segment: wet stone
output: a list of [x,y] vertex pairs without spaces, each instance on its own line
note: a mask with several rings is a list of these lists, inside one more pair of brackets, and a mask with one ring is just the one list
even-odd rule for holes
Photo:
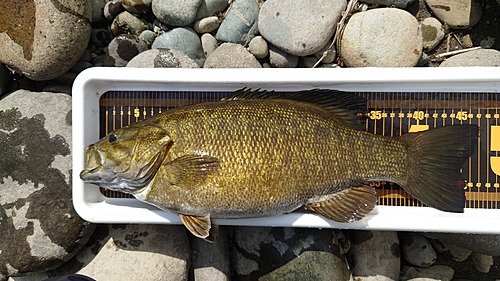
[[71,146],[72,142],[71,125],[71,96],[64,94],[38,92],[34,93],[23,90],[18,90],[0,101],[0,141],[2,142],[0,164],[0,232],[3,236],[0,240],[0,280],[5,276],[12,276],[44,271],[57,267],[73,257],[84,245],[92,233],[94,226],[82,220],[73,209],[71,194]]
[[436,260],[437,256],[431,244],[427,238],[421,234],[415,233],[403,233],[402,236],[403,242],[401,246],[403,255],[406,261],[413,265],[421,267],[428,267],[434,264]]
[[204,68],[261,68],[260,64],[254,56],[248,52],[249,51],[240,44],[228,43],[224,43],[218,47],[208,56],[204,66]]
[[104,59],[104,66],[124,66],[134,57],[148,48],[147,44],[143,41],[139,39],[139,37],[135,35],[125,34],[121,34],[113,39],[109,45],[107,54]]
[[176,50],[162,49],[152,49],[141,53],[133,58],[129,63],[128,61],[127,67],[159,68],[200,68],[195,62],[180,51]]

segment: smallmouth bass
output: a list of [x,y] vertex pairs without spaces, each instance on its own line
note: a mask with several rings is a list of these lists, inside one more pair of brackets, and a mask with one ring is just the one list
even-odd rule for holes
[[272,216],[292,211],[302,206],[336,222],[350,222],[360,219],[373,209],[377,200],[374,189],[363,184],[368,181],[387,181],[399,184],[410,194],[429,206],[445,211],[463,212],[465,197],[460,167],[471,154],[477,141],[478,129],[477,125],[458,125],[436,128],[429,131],[409,134],[395,138],[371,134],[357,128],[357,111],[365,102],[355,94],[326,90],[316,90],[282,94],[264,91],[241,90],[218,102],[212,102],[173,109],[126,127],[114,131],[86,149],[86,168],[79,174],[82,180],[106,188],[132,194],[138,199],[170,212],[179,214],[184,225],[196,236],[214,242],[217,227],[210,222],[214,218],[227,218],[231,219]]

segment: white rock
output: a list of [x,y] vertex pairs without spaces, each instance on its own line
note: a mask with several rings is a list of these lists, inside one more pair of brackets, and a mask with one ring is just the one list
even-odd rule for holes
[[202,19],[197,21],[193,23],[193,28],[196,32],[200,34],[207,33],[211,32],[215,30],[219,27],[219,22],[218,17],[214,16],[205,18]]
[[347,24],[341,39],[341,46],[340,55],[347,66],[356,67],[374,66],[381,67],[412,67],[417,64],[422,53],[423,41],[420,25],[416,19],[409,13],[403,10],[395,8],[380,8],[354,14]]
[[476,0],[425,0],[426,3],[435,16],[445,23],[450,27],[456,29],[464,29],[469,28],[473,26],[478,23],[481,18],[482,14],[482,7],[480,2]]
[[436,18],[430,17],[426,18],[420,23],[421,25],[423,41],[423,47],[424,51],[429,51],[435,48],[441,41],[445,35],[444,29],[441,23]]
[[208,33],[206,33],[201,36],[201,42],[203,51],[205,55],[206,56],[207,56],[213,52],[218,46],[218,42],[215,38],[215,37]]
[[463,67],[472,66],[500,66],[500,51],[492,49],[480,49],[452,56],[441,63],[440,67],[450,67],[465,66]]
[[249,52],[253,54],[256,58],[260,59],[264,58],[268,55],[269,51],[268,45],[265,39],[261,36],[256,36],[250,41],[248,49],[249,49]]

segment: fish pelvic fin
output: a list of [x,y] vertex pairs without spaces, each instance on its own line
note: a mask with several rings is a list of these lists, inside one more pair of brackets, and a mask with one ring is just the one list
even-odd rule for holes
[[211,243],[215,243],[216,238],[218,234],[218,226],[212,223],[209,215],[203,217],[201,216],[194,216],[179,214],[181,220],[184,225],[193,235],[206,241]]
[[451,212],[463,212],[465,205],[465,182],[460,172],[461,167],[467,158],[471,156],[477,144],[478,132],[478,125],[466,124],[468,125],[457,125],[441,127],[427,131],[414,133],[410,133],[401,137],[402,141],[406,142],[410,155],[409,159],[414,166],[408,170],[407,177],[404,182],[396,182],[408,193],[428,206],[444,211]]
[[377,201],[376,192],[373,187],[362,185],[363,186],[349,188],[334,194],[327,199],[322,201],[306,204],[305,209],[316,212],[329,219],[338,222],[346,223],[355,221],[361,219],[375,207]]

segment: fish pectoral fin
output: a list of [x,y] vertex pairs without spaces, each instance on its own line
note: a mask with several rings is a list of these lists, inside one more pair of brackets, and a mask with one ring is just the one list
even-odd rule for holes
[[362,185],[364,186],[352,187],[332,195],[329,199],[322,201],[311,203],[305,205],[305,209],[314,211],[331,220],[344,223],[351,222],[361,219],[375,207],[377,200],[375,189],[371,187]]
[[184,186],[192,186],[197,185],[197,183],[203,182],[208,175],[216,171],[220,167],[218,158],[206,155],[185,155],[175,159],[167,164],[167,169],[168,177],[170,181],[173,185]]
[[189,231],[195,236],[203,239],[209,242],[214,243],[218,233],[218,226],[212,223],[209,215],[203,217],[199,216],[194,216],[179,214],[182,222]]

